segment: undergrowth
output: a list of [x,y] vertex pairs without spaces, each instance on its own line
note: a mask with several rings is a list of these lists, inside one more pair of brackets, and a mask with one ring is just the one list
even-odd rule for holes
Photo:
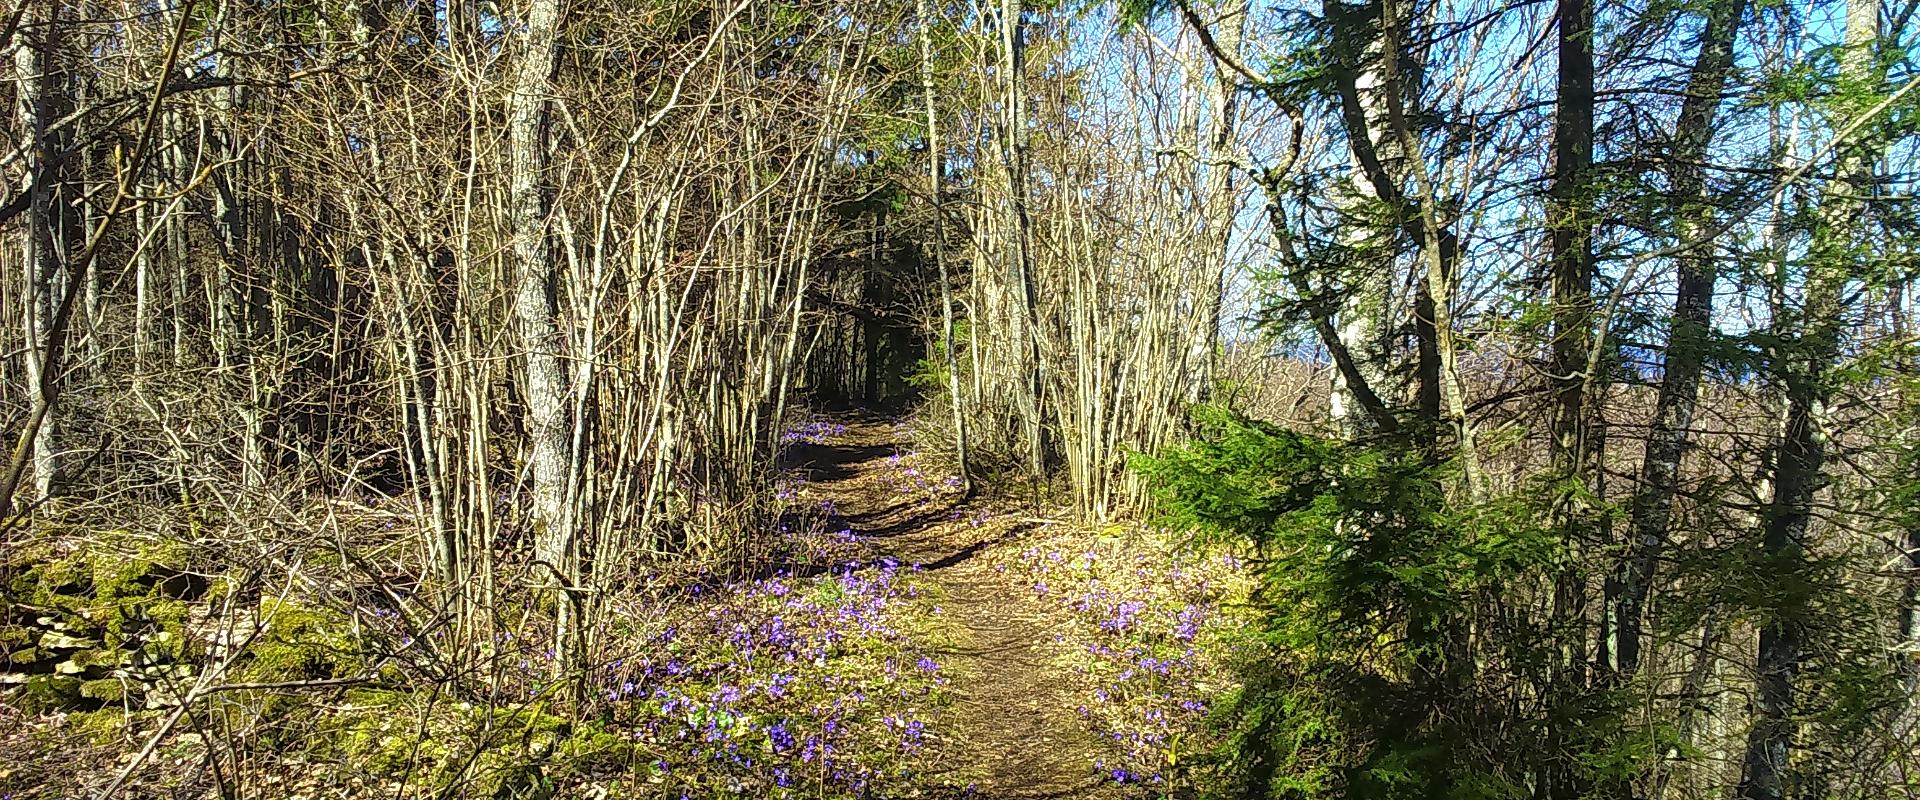
[[[636,586],[610,599],[612,621],[596,633],[597,663],[558,668],[537,594],[504,596],[477,649],[460,645],[423,605],[414,585],[359,586],[344,563],[419,534],[386,521],[363,525],[362,552],[347,560],[314,553],[289,567],[309,579],[243,590],[193,543],[163,537],[46,528],[10,556],[8,612],[0,631],[9,661],[6,693],[0,697],[0,795],[12,800],[90,795],[157,736],[122,796],[245,795],[275,797],[715,797],[850,798],[883,795],[916,779],[930,736],[929,715],[950,700],[943,665],[931,655],[933,601],[917,568],[875,557],[835,513],[806,506],[804,480],[790,474],[775,489],[787,502],[777,562],[759,578]],[[820,444],[846,429],[819,421],[794,430],[787,444]],[[185,695],[193,709],[160,734]]]

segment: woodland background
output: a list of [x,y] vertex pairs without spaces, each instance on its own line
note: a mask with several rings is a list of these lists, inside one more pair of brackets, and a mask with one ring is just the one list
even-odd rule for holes
[[[858,403],[902,415],[914,446],[953,473],[956,493],[1090,523],[1156,520],[1248,557],[1248,634],[1234,646],[1237,685],[1202,725],[1221,741],[1187,781],[1238,796],[1884,798],[1912,793],[1920,654],[1920,396],[1916,396],[1914,3],[1901,0],[1388,0],[1301,2],[459,0],[17,0],[5,8],[0,278],[0,418],[16,443],[0,486],[6,541],[8,703],[27,715],[115,712],[129,758],[106,792],[139,775],[159,743],[196,724],[215,693],[256,715],[350,684],[506,708],[538,680],[544,719],[575,723],[611,713],[589,676],[630,652],[630,605],[791,566],[798,518],[775,484],[810,412]],[[222,793],[286,745],[251,741],[199,756]],[[546,654],[529,673],[506,638]]]

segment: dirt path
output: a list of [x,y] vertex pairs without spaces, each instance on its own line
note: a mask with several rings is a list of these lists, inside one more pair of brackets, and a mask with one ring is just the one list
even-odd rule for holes
[[898,491],[894,485],[902,469],[890,459],[897,451],[890,423],[873,419],[848,420],[849,432],[802,454],[802,468],[810,471],[812,492],[832,500],[851,527],[884,554],[921,567],[943,596],[941,623],[954,646],[940,658],[951,679],[956,700],[928,725],[940,743],[938,783],[970,798],[1105,798],[1118,796],[1114,786],[1091,769],[1100,743],[1079,724],[1069,675],[1059,674],[1055,626],[1061,623],[1010,573],[997,572],[983,556],[1019,532],[1020,523],[1004,520],[972,524],[981,511]]

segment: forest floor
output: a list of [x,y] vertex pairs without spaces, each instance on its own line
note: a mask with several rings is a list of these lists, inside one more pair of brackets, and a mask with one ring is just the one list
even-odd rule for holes
[[[1205,756],[1222,742],[1214,708],[1231,695],[1248,585],[1243,561],[1137,520],[1071,524],[1067,512],[1002,494],[969,501],[935,458],[915,452],[905,425],[873,415],[818,416],[783,434],[785,474],[771,487],[784,512],[766,575],[692,578],[684,585],[614,596],[600,660],[581,676],[557,674],[546,631],[524,619],[482,643],[492,668],[451,704],[438,677],[461,665],[422,645],[412,617],[344,590],[376,579],[316,548],[289,570],[303,579],[258,596],[208,588],[231,570],[158,524],[136,532],[51,528],[0,566],[31,599],[0,612],[0,800],[95,796],[124,768],[123,797],[234,796],[239,785],[258,798],[398,796],[696,798],[739,796],[953,800],[1183,798],[1215,781]],[[420,537],[403,502],[328,505],[340,547],[358,553],[406,552]],[[185,717],[177,711],[183,676],[226,683]],[[555,697],[582,685],[599,701],[592,719],[567,718]],[[223,638],[244,624],[251,632],[243,651],[217,651]]]
[[891,423],[877,418],[853,418],[844,433],[795,453],[797,470],[806,478],[809,498],[827,502],[853,532],[884,557],[917,566],[941,604],[940,661],[952,680],[954,701],[927,720],[937,746],[932,754],[939,783],[977,798],[1100,798],[1120,796],[1119,785],[1094,769],[1105,746],[1074,713],[1081,702],[1064,659],[1070,614],[1036,596],[1015,572],[995,568],[997,551],[1015,547],[1022,533],[1040,524],[963,504],[956,495],[915,491],[920,475],[914,467],[901,465],[902,446]]

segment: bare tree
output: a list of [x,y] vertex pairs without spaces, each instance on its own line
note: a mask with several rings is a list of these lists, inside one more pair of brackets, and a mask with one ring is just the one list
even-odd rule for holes
[[547,176],[550,119],[549,98],[558,64],[558,39],[561,20],[561,0],[530,0],[524,19],[524,31],[508,105],[510,219],[517,267],[514,297],[515,328],[523,350],[534,516],[537,526],[536,557],[556,572],[555,581],[570,583],[574,526],[571,512],[569,439],[572,433],[566,401],[568,390],[562,355],[556,303],[558,277],[549,240],[551,205]]

